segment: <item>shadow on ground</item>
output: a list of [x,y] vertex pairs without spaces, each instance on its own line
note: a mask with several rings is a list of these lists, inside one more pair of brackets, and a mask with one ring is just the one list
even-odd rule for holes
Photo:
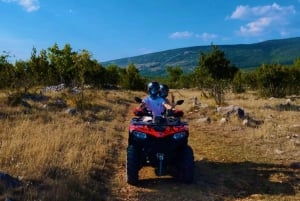
[[145,200],[150,200],[156,198],[163,198],[163,197],[174,200],[232,200],[245,198],[254,195],[277,196],[283,197],[299,195],[300,191],[300,170],[291,168],[290,166],[286,166],[273,164],[266,164],[250,162],[225,163],[203,160],[195,162],[195,180],[193,184],[188,185],[179,183],[170,178],[155,178],[143,180],[140,181],[140,187],[155,190],[148,192],[140,193],[139,198]]

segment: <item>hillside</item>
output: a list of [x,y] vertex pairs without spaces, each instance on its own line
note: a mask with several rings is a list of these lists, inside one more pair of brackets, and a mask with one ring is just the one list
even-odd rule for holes
[[[235,65],[242,69],[256,67],[264,63],[269,63],[292,64],[295,59],[296,58],[300,57],[300,36],[295,38],[292,38],[266,41],[258,43],[250,44],[226,45],[220,45],[216,44],[221,50],[225,52],[226,57]],[[168,66],[179,66],[186,72],[191,71],[198,63],[200,52],[206,52],[211,51],[211,46],[198,46],[174,49],[132,57],[117,59],[101,63],[105,66],[112,64],[115,64],[121,67],[126,67],[130,63],[134,63],[139,70],[143,74],[151,75],[166,74],[165,68]]]

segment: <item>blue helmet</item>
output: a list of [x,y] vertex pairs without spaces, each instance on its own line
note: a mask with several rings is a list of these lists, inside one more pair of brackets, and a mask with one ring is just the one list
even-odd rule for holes
[[160,86],[158,82],[150,82],[148,85],[148,90],[150,97],[154,98],[158,96],[160,88]]
[[160,84],[160,95],[162,98],[166,98],[168,96],[169,88],[168,86],[164,84]]

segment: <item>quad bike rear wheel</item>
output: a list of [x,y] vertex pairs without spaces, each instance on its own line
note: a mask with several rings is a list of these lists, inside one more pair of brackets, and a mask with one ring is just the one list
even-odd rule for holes
[[127,148],[127,183],[133,185],[137,185],[138,181],[138,173],[140,168],[138,154],[134,147],[131,145],[130,144]]

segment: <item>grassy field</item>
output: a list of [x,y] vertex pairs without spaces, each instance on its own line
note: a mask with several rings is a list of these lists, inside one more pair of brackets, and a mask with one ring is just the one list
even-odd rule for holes
[[[259,98],[254,92],[236,95],[232,94],[226,94],[226,105],[238,105],[253,119],[262,120],[264,124],[254,127],[246,126],[234,115],[229,116],[224,124],[220,122],[222,115],[216,112],[216,106],[212,99],[200,96],[200,92],[196,90],[173,90],[176,99],[184,99],[185,103],[177,108],[184,110],[185,114],[184,119],[188,121],[190,126],[190,136],[189,143],[194,150],[195,162],[195,182],[190,185],[181,184],[168,177],[157,178],[151,168],[143,168],[140,172],[141,186],[131,186],[126,183],[126,153],[128,126],[132,113],[132,109],[137,106],[133,100],[133,96],[145,96],[143,92],[92,90],[85,90],[83,100],[81,95],[75,95],[67,91],[47,93],[43,96],[36,94],[24,96],[16,101],[5,91],[0,92],[0,173],[6,173],[19,182],[17,186],[8,186],[0,177],[0,201],[9,198],[16,200],[70,201],[85,200],[152,200],[194,201],[199,200],[300,200],[300,99],[294,98],[286,105],[286,99],[264,98]],[[201,104],[195,107],[192,102],[193,95],[197,97]],[[80,106],[84,110],[77,111],[69,110]],[[208,121],[202,121],[205,117]]]

